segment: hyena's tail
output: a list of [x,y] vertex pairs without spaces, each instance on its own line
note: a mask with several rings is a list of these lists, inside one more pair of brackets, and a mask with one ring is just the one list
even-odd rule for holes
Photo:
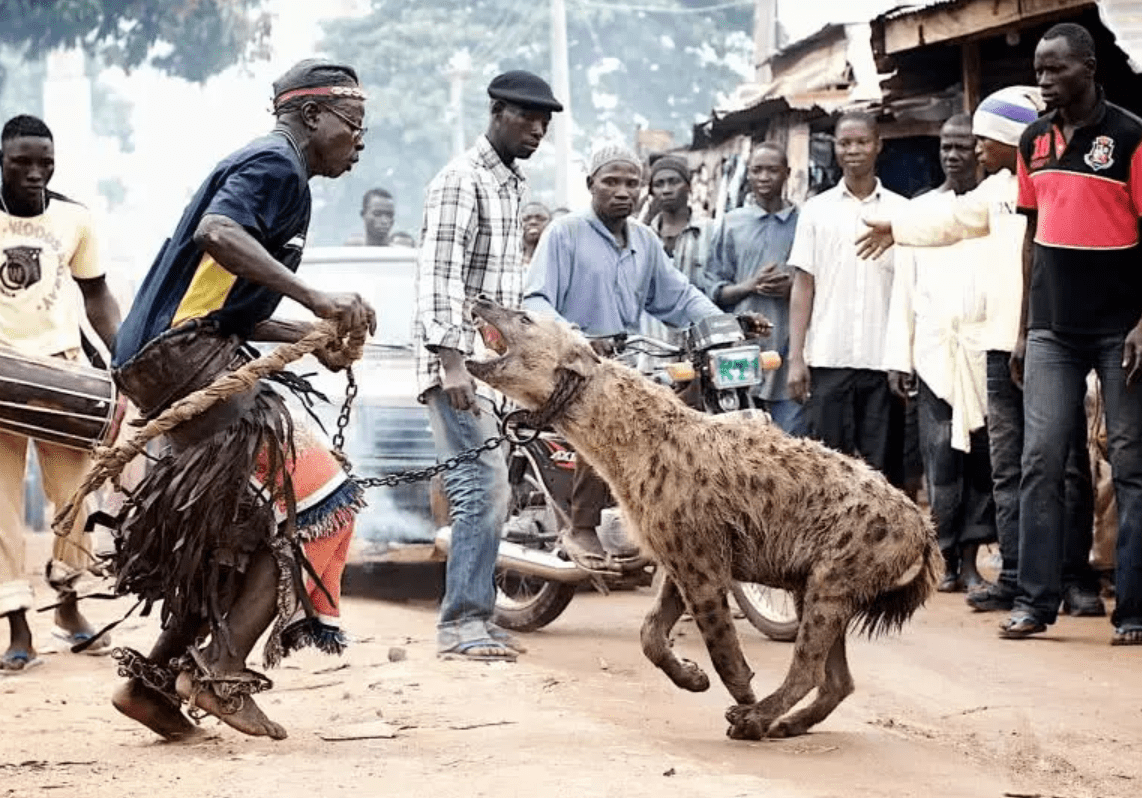
[[905,622],[921,607],[935,590],[944,572],[944,559],[938,547],[934,534],[928,534],[922,553],[903,575],[896,585],[874,597],[855,617],[854,622],[860,632],[871,637],[900,630]]

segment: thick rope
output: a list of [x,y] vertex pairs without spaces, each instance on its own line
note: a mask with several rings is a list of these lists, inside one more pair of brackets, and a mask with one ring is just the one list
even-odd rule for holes
[[70,501],[55,516],[52,527],[57,536],[66,537],[74,525],[85,498],[109,480],[115,480],[132,460],[142,452],[149,441],[168,432],[182,423],[199,415],[220,401],[252,389],[261,378],[282,370],[288,364],[317,350],[327,349],[326,360],[341,365],[347,365],[359,359],[363,353],[365,336],[362,331],[354,331],[344,340],[333,322],[323,320],[314,324],[310,332],[297,342],[280,346],[270,353],[248,363],[234,371],[220,375],[212,384],[177,401],[160,415],[149,422],[129,440],[112,447],[101,446],[95,447],[92,466],[86,478]]

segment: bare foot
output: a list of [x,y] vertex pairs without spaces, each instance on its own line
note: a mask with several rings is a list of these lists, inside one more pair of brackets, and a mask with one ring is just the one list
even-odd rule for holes
[[172,741],[181,741],[203,734],[204,730],[192,723],[170,699],[136,679],[130,679],[114,692],[111,703],[121,713],[145,726],[166,739]]
[[[228,725],[250,736],[268,736],[276,740],[285,739],[288,735],[284,727],[270,720],[260,709],[250,695],[245,695],[239,708],[231,713],[224,713],[222,703],[212,690],[208,688],[198,692],[194,697],[194,704],[200,709],[216,717]],[[192,676],[189,672],[183,671],[178,676],[176,682],[176,690],[183,699],[189,701],[194,693],[194,684]]]

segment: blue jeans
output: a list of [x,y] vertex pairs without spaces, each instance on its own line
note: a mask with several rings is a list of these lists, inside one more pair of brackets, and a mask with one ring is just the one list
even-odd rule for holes
[[[478,459],[443,473],[444,488],[449,501],[451,517],[451,547],[446,566],[446,585],[438,622],[438,637],[442,647],[447,648],[457,643],[487,638],[486,625],[491,621],[495,599],[494,570],[503,521],[506,517],[509,494],[505,457],[502,449],[483,453]],[[480,416],[454,409],[441,388],[435,387],[424,393],[439,461],[450,458],[459,452],[479,445],[498,434],[496,418],[488,401],[480,399]]]
[[[998,582],[1001,590],[1013,597],[1018,591],[1018,571],[1020,530],[1019,497],[1024,441],[1023,391],[1011,381],[1009,365],[1010,352],[994,350],[987,353],[988,434],[989,434],[998,541],[1002,564]],[[1093,486],[1088,452],[1085,408],[1078,407],[1065,470],[1064,554],[1062,568],[1062,582],[1064,589],[1073,585],[1087,592],[1097,592],[1100,582],[1089,561],[1093,532]]]
[[770,415],[774,423],[787,434],[796,437],[805,437],[808,432],[804,411],[804,405],[792,399],[782,400],[760,400],[764,408]]
[[1069,447],[1064,443],[1073,439],[1086,392],[1086,374],[1095,368],[1102,384],[1107,424],[1108,451],[1119,512],[1116,582],[1117,604],[1111,623],[1142,623],[1142,386],[1127,386],[1122,361],[1124,335],[1091,335],[1063,334],[1034,329],[1028,334],[1024,387],[1025,436],[1020,506],[1021,528],[1019,567],[1019,584],[1023,595],[1016,597],[1016,607],[1030,611],[1040,622],[1054,623],[1061,598],[1062,561],[1064,554],[1064,476]]

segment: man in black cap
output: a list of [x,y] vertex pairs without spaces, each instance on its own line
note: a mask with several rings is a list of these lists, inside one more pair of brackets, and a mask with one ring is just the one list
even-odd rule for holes
[[[336,619],[341,572],[361,494],[320,440],[291,418],[280,396],[262,382],[177,426],[168,434],[169,450],[128,498],[117,524],[114,563],[119,593],[134,593],[148,605],[162,601],[163,631],[148,658],[127,649],[116,649],[121,672],[131,677],[112,699],[117,709],[168,739],[182,739],[196,730],[180,710],[181,700],[247,734],[284,738],[286,730],[266,717],[250,697],[271,684],[244,666],[256,641],[273,622],[264,653],[268,665],[303,644],[338,653],[345,644]],[[275,129],[222,160],[203,183],[151,267],[117,336],[113,361],[116,382],[147,419],[244,362],[247,341],[294,342],[308,332],[310,326],[271,319],[281,296],[288,296],[323,319],[335,320],[342,335],[362,337],[376,327],[373,310],[357,295],[318,292],[296,276],[311,214],[310,177],[336,177],[351,169],[363,147],[364,94],[351,67],[309,59],[294,66],[274,84]],[[344,354],[332,348],[315,353],[328,368],[344,367]]]
[[[527,182],[515,161],[530,158],[544,136],[553,113],[563,109],[544,80],[526,71],[511,71],[495,77],[487,88],[491,101],[489,127],[472,148],[444,167],[427,188],[420,247],[415,326],[419,399],[428,406],[438,456],[443,459],[480,444],[498,433],[487,396],[477,398],[475,382],[463,362],[473,354],[477,332],[468,311],[470,301],[483,294],[510,308],[520,305],[524,275],[520,213]],[[495,599],[494,566],[509,494],[503,453],[486,451],[479,459],[444,473],[444,488],[450,504],[452,537],[446,575],[446,588],[438,623],[438,648],[442,657],[510,661],[522,650],[517,641],[491,622]]]

